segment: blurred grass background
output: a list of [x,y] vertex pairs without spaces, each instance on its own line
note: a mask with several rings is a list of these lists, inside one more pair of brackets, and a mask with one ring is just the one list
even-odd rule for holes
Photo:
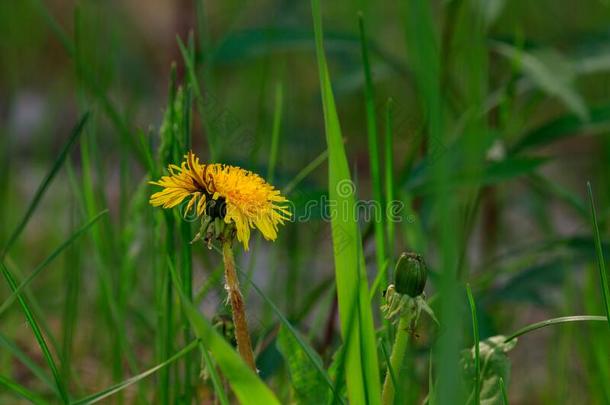
[[[84,112],[92,112],[85,129],[22,234],[3,260],[21,280],[87,221],[106,208],[110,211],[39,274],[26,290],[74,398],[98,391],[158,363],[157,270],[164,259],[157,251],[166,225],[148,205],[148,175],[162,168],[150,165],[146,152],[159,146],[159,133],[171,94],[172,62],[176,62],[175,82],[185,85],[183,96],[192,100],[192,148],[206,159],[235,164],[271,177],[303,213],[307,202],[328,194],[326,162],[319,158],[327,149],[309,2],[271,1],[75,1],[31,0],[0,3],[0,225],[0,247],[8,242],[38,186]],[[365,21],[374,94],[368,98],[374,108],[379,139],[383,141],[387,100],[393,99],[393,173],[396,198],[406,204],[402,221],[394,225],[395,244],[386,252],[417,251],[424,254],[432,271],[428,292],[447,291],[439,307],[455,334],[439,336],[439,361],[472,344],[466,295],[444,275],[448,268],[473,286],[481,337],[509,333],[530,322],[562,315],[604,314],[585,189],[587,179],[593,183],[603,240],[608,230],[610,139],[610,5],[603,1],[467,1],[358,1],[322,3],[326,55],[352,177],[356,180],[358,197],[370,201],[381,178],[371,176],[363,66],[357,14],[360,10]],[[329,364],[339,342],[330,229],[318,209],[308,222],[288,224],[275,244],[253,242],[253,251],[237,258],[243,268]],[[510,356],[514,366],[508,393],[512,403],[610,403],[610,335],[606,324],[567,324],[523,337]],[[16,302],[0,314],[0,373],[45,397],[52,396],[44,360]],[[278,319],[258,295],[245,285],[260,374],[284,403],[290,396],[286,366],[276,346]],[[219,255],[197,245],[192,247],[193,293],[207,318],[225,313]],[[405,402],[421,401],[428,388],[427,355],[436,335],[427,323],[409,353]],[[361,223],[364,255],[371,283],[380,265],[372,224]],[[155,378],[144,380],[109,401],[147,403],[156,389]],[[188,344],[177,326],[167,352],[171,354]],[[451,360],[436,371],[452,393]],[[187,241],[192,229],[177,224],[177,241]],[[212,389],[202,383],[197,395],[210,401]],[[293,181],[312,162],[319,162],[298,184]],[[11,393],[0,390],[0,403],[14,403]],[[1,302],[11,293],[6,283],[0,283]],[[187,140],[171,152],[172,159],[183,154]],[[180,380],[177,367],[168,369],[167,379]],[[198,371],[200,359],[195,356],[192,372]],[[183,315],[174,310],[176,326]]]

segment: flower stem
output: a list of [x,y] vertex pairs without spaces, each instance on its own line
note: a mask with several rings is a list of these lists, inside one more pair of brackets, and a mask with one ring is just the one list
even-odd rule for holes
[[252,369],[256,371],[256,369],[247,323],[245,312],[245,307],[242,295],[239,287],[239,283],[235,269],[235,265],[233,253],[230,240],[226,240],[222,242],[223,252],[223,256],[225,271],[225,277],[226,287],[231,305],[233,321],[235,327],[235,331],[238,351],[244,360]]
[[387,370],[382,393],[382,403],[385,405],[393,405],[395,394],[395,382],[394,380],[398,378],[402,363],[405,355],[409,337],[409,324],[412,318],[409,316],[402,316],[397,327],[395,340],[390,359],[390,363]]

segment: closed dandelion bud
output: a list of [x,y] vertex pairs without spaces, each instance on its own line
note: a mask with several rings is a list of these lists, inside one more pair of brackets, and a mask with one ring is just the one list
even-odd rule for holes
[[422,294],[427,280],[427,269],[425,264],[421,255],[410,253],[403,253],[398,260],[395,269],[395,288],[398,293],[412,297],[416,297]]

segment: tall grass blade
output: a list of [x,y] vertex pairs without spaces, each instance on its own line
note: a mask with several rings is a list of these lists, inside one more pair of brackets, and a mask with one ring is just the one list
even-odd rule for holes
[[270,152],[268,166],[267,179],[269,183],[273,183],[279,147],[279,142],[281,130],[281,123],[283,112],[283,98],[284,88],[283,83],[279,83],[276,85],[275,98],[275,104],[272,128],[272,136]]
[[201,347],[200,350],[211,379],[216,394],[219,402],[223,405],[229,405],[229,401],[224,390],[222,382],[217,372],[216,367],[209,353],[205,348],[206,347]]
[[[60,374],[55,361],[47,345],[44,337],[40,329],[31,309],[22,294],[18,294],[18,298],[25,316],[39,345],[45,359],[53,375],[60,399],[65,404],[69,404],[69,399],[66,386]],[[0,261],[0,266],[3,274],[9,285],[10,289],[14,292],[17,288],[17,284],[14,278],[1,259]]]
[[0,375],[0,386],[4,386],[8,390],[14,393],[36,405],[45,405],[49,403],[45,401],[36,394],[28,389],[4,376]]
[[383,286],[387,285],[387,278],[383,271],[386,258],[386,243],[384,235],[384,224],[386,221],[382,190],[382,180],[378,147],[380,143],[378,133],[376,115],[374,90],[369,58],[368,41],[366,35],[363,16],[360,12],[359,17],[359,25],[363,68],[364,72],[365,84],[364,88],[366,115],[369,156],[373,196],[381,212],[376,211],[373,218],[374,224],[375,244],[376,248],[375,252],[377,272],[382,274],[380,281]]
[[7,241],[0,255],[0,260],[3,260],[6,255],[18,238],[26,226],[35,210],[40,202],[47,189],[62,166],[71,149],[81,134],[89,117],[89,113],[85,112],[82,116],[72,131],[68,139],[64,144],[59,154],[55,160],[51,168],[39,186],[23,217]]
[[598,261],[598,265],[601,282],[601,286],[605,308],[606,317],[610,327],[610,291],[603,252],[601,238],[597,218],[591,183],[587,181],[587,188],[591,211],[592,225],[594,229],[595,245]]
[[477,405],[480,403],[480,377],[481,373],[480,360],[480,356],[479,333],[476,309],[476,307],[470,284],[467,284],[466,287],[467,295],[471,313],[473,330],[474,352],[475,373],[474,390],[474,403]]
[[14,300],[28,284],[60,254],[100,219],[104,215],[109,211],[105,209],[90,220],[73,234],[63,243],[51,253],[48,257],[44,259],[26,279],[21,282],[15,290],[3,303],[0,307],[0,315],[9,307]]
[[[350,172],[344,147],[323,45],[322,21],[319,0],[312,0],[312,9],[315,39],[324,117],[326,138],[329,154],[329,200],[336,202],[336,209],[332,216],[331,223],[335,269],[342,335],[346,348],[346,376],[349,400],[353,404],[380,404],[380,391],[379,371],[373,319],[368,297],[369,296],[364,261],[360,247],[361,241],[357,222],[353,218],[355,206],[354,186],[351,180]],[[350,315],[356,310],[354,326],[350,332],[350,336],[346,336]]]
[[43,382],[49,387],[55,391],[58,390],[54,383],[49,377],[35,361],[18,347],[14,342],[10,341],[7,337],[0,333],[0,347],[4,347],[7,352],[9,352],[25,366],[31,371],[33,375]]
[[[393,212],[393,204],[395,200],[394,181],[394,170],[393,141],[393,100],[389,98],[386,104],[385,126],[384,149],[384,164],[385,192],[385,210],[391,210],[388,212]],[[394,256],[395,242],[395,231],[394,220],[391,218],[386,218],[386,232],[388,252],[388,269],[392,269]],[[386,216],[388,211],[383,211]],[[390,273],[389,278],[393,276]]]

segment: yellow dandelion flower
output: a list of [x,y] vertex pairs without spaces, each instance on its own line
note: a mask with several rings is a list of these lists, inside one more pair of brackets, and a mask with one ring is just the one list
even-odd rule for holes
[[276,239],[278,226],[290,218],[290,212],[286,206],[288,200],[277,190],[258,175],[235,166],[220,164],[202,164],[190,150],[180,167],[173,165],[168,166],[169,175],[149,183],[163,187],[161,191],[154,193],[150,198],[150,205],[172,208],[188,200],[184,214],[194,213],[197,217],[206,216],[210,219],[221,218],[227,224],[234,224],[237,237],[247,251],[250,234],[250,229],[258,228],[265,238],[272,241]]

